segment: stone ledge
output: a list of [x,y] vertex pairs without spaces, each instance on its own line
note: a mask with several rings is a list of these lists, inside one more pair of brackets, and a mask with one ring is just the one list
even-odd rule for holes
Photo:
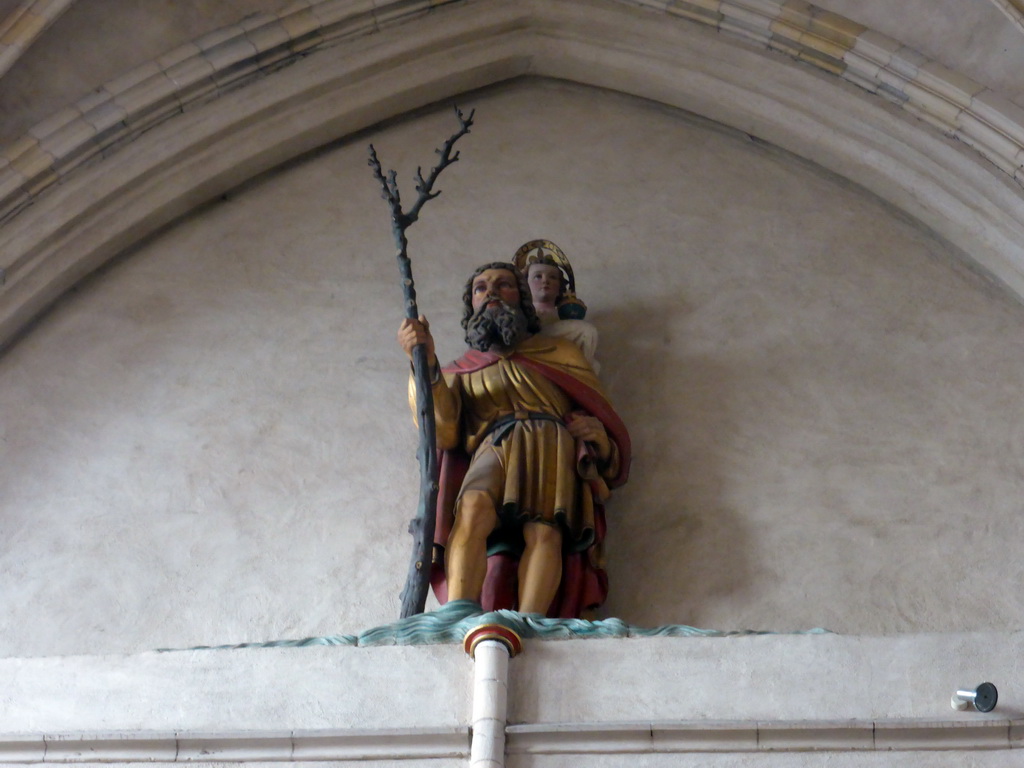
[[[509,751],[542,754],[569,753],[928,750],[1004,750],[1021,746],[1024,721],[1022,691],[1024,632],[895,635],[891,636],[783,635],[526,640],[524,652],[509,663]],[[107,656],[0,659],[0,762],[239,761],[366,759],[461,754],[467,748],[473,663],[458,644],[374,648],[335,646],[218,650]],[[1002,690],[997,709],[990,714],[950,709],[952,693],[990,679]]]
[[114,733],[76,733],[9,735],[0,740],[0,763],[75,763],[198,762],[336,761],[456,757],[469,755],[470,731],[468,726],[395,728],[274,732],[242,731],[214,733],[129,731]]
[[[957,750],[962,751],[1012,749],[1022,746],[1010,736],[1024,724],[1024,720],[944,721],[910,720],[874,721],[681,721],[509,725],[506,731],[509,754],[559,755],[784,752],[906,751]],[[376,760],[423,758],[463,758],[468,756],[472,729],[467,725],[439,727],[317,730],[281,732],[241,731],[215,733],[130,731],[115,733],[10,734],[0,740],[0,763],[254,762]]]
[[954,720],[936,721],[897,720],[877,721],[845,720],[810,720],[794,722],[774,721],[665,722],[519,725],[507,728],[508,750],[511,754],[601,754],[660,753],[852,751],[892,751],[1008,749],[1021,746],[1011,740],[1011,730],[1020,727],[1024,721],[994,720],[967,722]]

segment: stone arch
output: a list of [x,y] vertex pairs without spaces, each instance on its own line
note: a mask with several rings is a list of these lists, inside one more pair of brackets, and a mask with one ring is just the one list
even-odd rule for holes
[[86,99],[37,126],[0,158],[0,346],[6,343],[66,289],[118,253],[200,203],[303,153],[408,111],[501,81],[527,75],[554,78],[625,92],[699,114],[775,144],[862,185],[931,227],[1017,294],[1024,294],[1024,232],[1019,181],[1024,148],[1024,111],[990,90],[844,18],[805,4],[727,0],[628,3],[617,0],[415,2],[379,3],[369,9],[325,0],[255,17],[204,37],[106,85]]
[[0,76],[7,72],[14,63],[52,23],[53,24],[76,0],[57,0],[57,2],[43,2],[39,0],[23,0],[9,15],[0,18]]

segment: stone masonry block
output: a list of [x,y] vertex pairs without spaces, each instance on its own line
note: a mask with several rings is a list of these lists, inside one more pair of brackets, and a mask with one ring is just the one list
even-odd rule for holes
[[951,88],[934,78],[919,73],[918,77],[908,81],[904,88],[912,100],[934,114],[943,116],[943,119],[948,119],[951,112],[959,113],[965,109],[970,109],[971,97],[962,92]]
[[368,31],[374,27],[372,11],[374,7],[372,0],[362,0],[358,2],[351,2],[347,0],[326,0],[313,7],[312,11],[320,21],[326,34],[331,37],[336,37],[339,33],[343,36],[364,31]]
[[992,155],[997,155],[1002,161],[1001,165],[1015,166],[1017,157],[1022,148],[1021,142],[987,122],[980,119],[974,114],[964,111],[959,114],[957,122],[963,139],[975,145],[988,157],[995,162],[999,161]]
[[289,34],[276,16],[268,16],[261,24],[248,27],[243,26],[246,37],[256,50],[255,61],[258,67],[262,69],[267,69],[292,56],[291,42]]
[[853,50],[869,60],[877,63],[882,66],[887,66],[895,52],[903,46],[897,41],[873,30],[867,30],[857,38]]
[[844,53],[843,59],[847,66],[846,75],[853,74],[860,78],[877,85],[877,79],[881,68],[879,64],[859,54],[854,50],[849,50]]
[[903,46],[894,52],[889,63],[889,68],[908,79],[912,79],[916,78],[918,71],[921,66],[929,61],[927,57],[914,49],[907,46]]
[[256,58],[257,52],[254,46],[239,29],[239,34],[211,48],[204,51],[203,55],[211,64],[214,70],[213,79],[220,85],[237,80],[258,69],[258,64]]
[[813,6],[809,3],[802,0],[788,0],[779,6],[779,20],[784,21],[798,27],[805,29],[809,27],[814,10]]
[[1,154],[9,161],[11,167],[17,171],[30,181],[38,175],[43,173],[52,167],[53,159],[51,155],[40,148],[38,140],[30,137],[24,137],[5,148]]
[[82,115],[90,111],[111,99],[111,95],[101,87],[92,91],[74,104],[75,108],[79,110]]
[[964,75],[948,68],[934,61],[929,61],[919,67],[917,79],[926,87],[965,106],[969,105],[972,97],[984,90],[984,86]]
[[40,140],[40,147],[58,162],[62,159],[81,153],[83,145],[91,144],[97,133],[96,127],[82,116]]
[[175,111],[180,111],[180,105],[175,94],[177,85],[160,70],[156,75],[119,93],[114,97],[114,101],[124,109],[126,116],[126,121],[130,124],[136,123],[142,115],[150,114],[154,109],[160,109],[172,106]]
[[34,0],[33,7],[33,11],[52,20],[56,16],[68,8],[75,0]]
[[1001,94],[986,89],[973,96],[969,110],[982,121],[1010,137],[1019,144],[1024,145],[1024,109]]
[[289,1],[284,3],[277,13],[278,16],[283,16],[309,9],[314,4],[315,0],[287,0]]
[[803,27],[794,24],[783,20],[776,20],[771,23],[770,28],[774,40],[781,41],[787,41],[787,45],[793,45],[798,43],[800,38],[804,31]]
[[291,41],[291,47],[294,52],[299,52],[315,46],[322,42],[323,38],[321,34],[322,23],[309,7],[288,12],[283,11],[279,13],[280,22],[287,32]]
[[834,41],[816,34],[805,32],[799,36],[799,42],[805,47],[823,56],[836,61],[841,61],[848,48]]
[[28,131],[29,135],[37,139],[41,140],[54,133],[61,130],[69,124],[77,120],[81,117],[81,113],[76,107],[70,106],[62,109],[34,126]]
[[122,93],[162,74],[162,68],[154,61],[150,61],[124,74],[109,81],[102,86],[104,90],[114,96]]
[[25,12],[20,15],[9,29],[0,38],[0,43],[8,45],[15,45],[23,47],[37,37],[43,30],[48,22],[47,17],[31,12]]
[[109,98],[90,110],[83,113],[83,118],[96,127],[97,133],[101,133],[118,124],[123,124],[126,117],[126,113],[123,107],[122,107],[111,99]]
[[737,4],[728,2],[723,3],[724,19],[728,22],[736,21],[742,28],[753,31],[766,38],[770,35],[773,19],[763,14],[744,8]]
[[723,0],[723,5],[733,7],[744,10],[748,12],[759,14],[769,18],[774,19],[779,16],[779,3],[775,0]]
[[205,34],[193,41],[201,51],[208,51],[234,39],[242,36],[244,31],[238,25],[231,25],[219,28]]
[[841,75],[845,68],[845,65],[841,59],[808,47],[802,47],[798,56],[799,60],[810,64],[831,74],[837,75]]
[[374,12],[374,17],[378,26],[382,27],[396,21],[402,21],[429,12],[432,7],[429,0],[405,0],[404,2],[392,3],[377,7]]
[[174,83],[183,108],[190,102],[216,90],[216,85],[212,78],[213,67],[202,55],[198,55],[166,69],[166,75]]
[[176,48],[157,58],[156,63],[165,72],[169,69],[199,55],[201,50],[195,44],[190,42]]
[[868,28],[838,14],[819,10],[813,15],[810,26],[810,31],[839,45],[848,50],[852,48],[861,34],[865,32]]
[[23,187],[26,181],[24,175],[19,172],[5,159],[0,159],[0,205],[6,208],[9,197],[16,194],[19,190],[23,190]]
[[243,30],[246,37],[259,54],[269,50],[286,45],[290,38],[287,31],[281,23],[277,16],[262,13],[259,18],[260,24],[249,24],[243,23],[239,25]]
[[669,14],[683,17],[702,23],[717,27],[723,17],[720,9],[722,4],[720,0],[675,0],[666,8]]

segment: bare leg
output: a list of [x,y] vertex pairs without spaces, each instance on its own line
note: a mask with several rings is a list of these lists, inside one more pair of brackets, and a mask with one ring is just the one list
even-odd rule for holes
[[479,602],[487,568],[486,539],[497,524],[497,514],[490,496],[486,492],[467,490],[461,496],[446,551],[446,574],[449,600],[468,599]]
[[554,598],[561,580],[562,560],[561,561],[562,539],[561,530],[554,526],[536,522],[524,524],[523,532],[526,546],[519,565],[519,611],[525,613],[537,613],[546,614]]

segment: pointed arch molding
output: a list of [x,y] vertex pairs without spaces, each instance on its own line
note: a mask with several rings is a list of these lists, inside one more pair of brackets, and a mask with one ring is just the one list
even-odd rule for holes
[[114,81],[44,122],[0,155],[0,346],[8,341],[66,289],[122,250],[195,206],[289,159],[393,116],[460,93],[524,75],[558,78],[636,95],[693,112],[769,141],[859,183],[933,228],[1020,296],[1024,296],[1024,110],[980,85],[862,26],[804,3],[767,0],[626,1],[622,0],[434,0],[299,0],[278,14],[254,16],[180,48]]
[[6,18],[0,18],[0,77],[2,77],[37,38],[73,4],[76,0],[23,0]]
[[1021,31],[1024,31],[1024,0],[991,0]]

